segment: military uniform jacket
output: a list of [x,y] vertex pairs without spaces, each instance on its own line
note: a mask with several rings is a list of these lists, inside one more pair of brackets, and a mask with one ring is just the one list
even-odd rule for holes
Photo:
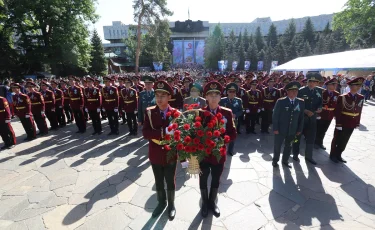
[[182,87],[181,90],[182,95],[183,99],[184,99],[190,96],[190,89],[188,88]]
[[274,88],[265,87],[261,92],[262,92],[262,97],[263,101],[262,104],[263,108],[267,110],[271,110],[273,109],[276,102],[280,96],[279,97],[279,92],[276,88],[272,87]]
[[287,91],[283,88],[279,88],[279,91],[280,97],[287,97]]
[[59,89],[55,88],[57,89],[53,89],[52,92],[54,93],[55,97],[55,102],[56,100],[55,106],[58,108],[62,107],[64,104],[64,96],[63,92]]
[[5,120],[10,120],[11,118],[11,113],[10,109],[9,104],[6,98],[0,96],[0,123],[4,124],[5,122]]
[[193,97],[187,97],[186,99],[185,97],[183,104],[184,104],[184,109],[183,107],[184,112],[186,110],[186,106],[185,105],[198,104],[200,109],[205,107],[206,105],[206,100],[204,98],[200,97],[194,99]]
[[219,104],[224,107],[230,109],[235,116],[237,118],[243,115],[243,106],[242,101],[240,98],[236,97],[232,98],[234,99],[230,99],[227,97],[223,97],[225,98],[222,98]]
[[[151,164],[164,165],[168,163],[173,163],[177,161],[177,157],[168,161],[167,150],[164,149],[164,145],[159,145],[159,143],[163,138],[165,134],[165,130],[169,125],[170,123],[168,118],[164,119],[162,118],[160,110],[158,106],[147,107],[143,126],[142,130],[144,138],[149,140],[149,159]],[[169,106],[167,112],[174,110],[173,108]]]
[[247,93],[245,89],[241,87],[239,87],[239,91],[236,93],[236,97],[240,98],[242,100],[243,104],[243,105],[248,103],[248,99],[249,101]]
[[321,110],[322,106],[322,98],[320,90],[315,88],[311,90],[310,91],[309,87],[304,87],[300,88],[298,93],[298,97],[303,99],[305,103],[305,109],[315,113],[314,117],[316,114],[315,112],[320,108]]
[[105,110],[114,110],[114,109],[119,107],[119,95],[116,87],[112,86],[108,87],[103,87],[101,91],[102,91],[102,95],[103,99],[102,105]]
[[37,92],[30,92],[29,94],[28,92],[29,99],[30,97],[32,113],[35,114],[39,114],[43,111],[44,113],[45,109],[45,104],[44,99],[41,93]]
[[138,94],[136,90],[132,88],[127,89],[125,88],[121,90],[120,95],[121,99],[120,102],[120,106],[125,112],[130,113],[135,111],[138,110]]
[[169,101],[170,106],[177,109],[182,109],[183,107],[183,98],[180,89],[178,87],[174,86],[173,88],[172,86],[173,91],[173,95],[172,95],[170,100]]
[[85,107],[89,110],[96,110],[101,108],[102,102],[102,97],[100,89],[99,89],[96,87],[91,87],[93,88],[88,87],[84,89],[85,101]]
[[50,111],[55,109],[55,105],[56,101],[55,102],[55,97],[54,93],[50,90],[45,90],[47,91],[42,91],[41,93],[43,97],[45,104],[45,109],[46,111]]
[[244,88],[246,91],[251,90],[251,84],[244,84],[243,83],[242,88]]
[[304,101],[299,98],[295,98],[293,107],[288,97],[284,97],[277,100],[273,113],[272,118],[273,127],[273,131],[278,131],[280,135],[287,136],[294,136],[298,132],[302,132],[304,124]]
[[62,105],[66,106],[70,105],[70,100],[69,89],[67,88],[62,88],[61,91],[63,92],[64,100],[64,104]]
[[84,97],[83,92],[81,88],[76,86],[72,86],[70,87],[69,87],[68,91],[70,99],[70,104],[71,108],[77,110],[81,109],[84,105]]
[[144,116],[147,108],[155,105],[155,95],[154,90],[150,91],[147,91],[145,90],[139,93],[138,110],[138,122],[144,122]]
[[336,124],[337,127],[351,128],[355,128],[359,127],[364,100],[364,96],[360,94],[357,94],[354,96],[349,93],[345,93],[345,94],[339,96],[338,98],[337,105],[335,110]]
[[334,111],[336,107],[338,98],[340,94],[336,91],[327,92],[329,91],[327,90],[325,90],[322,95],[322,111],[320,114],[322,120],[332,120],[334,116]]
[[260,109],[262,108],[262,104],[263,100],[262,99],[262,95],[261,91],[257,90],[251,90],[247,91],[248,99],[248,103],[243,105],[246,111],[246,109],[250,110],[250,114],[256,114],[258,113],[258,109]]
[[137,93],[143,92],[142,91],[144,90],[144,86],[143,86],[139,84],[138,85],[134,85],[131,87],[137,91]]
[[14,107],[14,111],[17,116],[21,118],[25,118],[26,115],[32,115],[31,108],[31,103],[29,97],[25,94],[20,93],[21,94],[16,95],[13,95],[12,98]]
[[284,84],[282,83],[277,83],[276,85],[275,83],[275,88],[280,89],[284,88]]

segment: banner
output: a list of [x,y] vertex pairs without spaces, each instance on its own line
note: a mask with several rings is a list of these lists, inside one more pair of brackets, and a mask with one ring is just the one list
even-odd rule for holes
[[244,68],[245,71],[248,71],[250,68],[250,61],[245,61]]
[[173,43],[174,47],[173,48],[173,63],[175,64],[179,64],[183,62],[183,48],[182,46],[183,44],[181,40],[174,40]]
[[189,40],[185,40],[184,43],[184,62],[187,63],[193,63],[194,61],[194,52],[193,41]]
[[272,61],[271,64],[271,71],[274,67],[275,69],[278,65],[278,61]]
[[199,40],[197,41],[196,39],[195,44],[195,49],[196,63],[198,64],[202,64],[203,66],[204,62],[204,55],[205,41],[203,40]]
[[157,71],[162,71],[163,67],[163,63],[161,62],[153,62],[154,70]]
[[218,67],[219,71],[224,71],[225,68],[223,67],[225,67],[224,60],[220,60],[219,62],[218,60]]
[[228,60],[224,60],[224,69],[225,71],[228,67]]
[[258,71],[262,71],[263,69],[263,61],[258,61],[257,68]]
[[236,71],[238,64],[238,62],[237,61],[233,61],[232,64],[232,71]]

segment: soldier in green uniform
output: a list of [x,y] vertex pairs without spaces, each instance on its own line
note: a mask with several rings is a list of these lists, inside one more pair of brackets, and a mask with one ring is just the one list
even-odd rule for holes
[[299,87],[300,89],[300,83],[296,82],[290,82],[284,88],[288,96],[278,99],[275,105],[273,114],[272,118],[273,124],[273,131],[275,135],[274,140],[274,155],[272,163],[273,167],[278,167],[278,162],[280,157],[281,147],[284,141],[285,141],[282,160],[282,164],[290,168],[289,159],[291,152],[292,144],[296,137],[301,135],[304,124],[304,111],[305,107],[303,99],[297,98],[298,92]]
[[143,91],[139,93],[138,104],[138,125],[143,125],[144,118],[145,112],[148,107],[156,105],[155,104],[155,95],[154,90],[153,88],[155,79],[153,77],[149,76],[144,76],[143,80],[145,84],[145,87]]
[[[298,93],[298,97],[303,99],[305,103],[304,116],[304,123],[303,134],[306,139],[305,160],[311,164],[316,165],[316,163],[313,159],[313,149],[315,141],[316,133],[316,121],[317,116],[322,110],[322,97],[321,90],[316,88],[318,84],[322,77],[318,72],[312,72],[307,74],[307,86],[300,88]],[[298,162],[299,162],[298,154],[299,156],[300,139],[301,135],[299,135],[296,140],[293,144],[293,159]]]
[[[228,96],[221,99],[219,105],[225,107],[229,109],[231,109],[236,125],[238,125],[239,119],[243,114],[243,106],[242,99],[235,96],[239,90],[239,86],[235,83],[229,83],[226,87],[225,91],[227,92]],[[234,154],[234,150],[233,152],[235,142],[234,140],[229,143],[228,148],[228,152],[232,157]]]

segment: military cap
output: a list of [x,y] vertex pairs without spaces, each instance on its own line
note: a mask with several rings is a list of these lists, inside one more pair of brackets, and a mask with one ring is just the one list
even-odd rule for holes
[[255,78],[254,74],[250,73],[246,75],[245,79],[250,79],[251,80]]
[[215,81],[212,81],[210,82],[205,86],[204,91],[204,95],[208,95],[207,94],[212,92],[221,93],[223,91],[223,87],[219,82]]
[[320,82],[322,78],[321,74],[317,72],[311,72],[309,73],[308,73],[306,77],[308,81],[311,81]]
[[146,83],[154,83],[155,81],[155,80],[152,76],[148,75],[144,76],[143,77],[143,81]]
[[111,78],[107,76],[106,76],[104,77],[103,78],[103,82],[107,81],[111,81]]
[[218,79],[218,82],[222,84],[226,84],[226,80],[223,76],[222,78]]
[[[166,78],[166,81],[169,82],[173,82],[175,79],[171,76],[170,76]],[[161,75],[160,80],[162,77]]]
[[88,82],[91,81],[89,82],[94,82],[94,79],[91,77],[86,77],[86,81]]
[[355,78],[351,80],[348,82],[346,83],[349,85],[362,85],[365,80],[366,79],[362,77],[359,77]]
[[133,83],[129,77],[123,77],[122,80],[126,83],[132,83],[133,85]]
[[291,82],[291,78],[290,77],[286,77],[281,81],[286,84],[287,84]]
[[26,85],[26,87],[37,87],[37,85],[33,82],[27,82]]
[[182,82],[185,83],[189,83],[193,82],[193,79],[190,77],[185,77]]
[[185,76],[190,76],[190,73],[188,72],[184,72]]
[[302,75],[300,75],[296,77],[297,82],[299,80],[303,80],[304,78],[304,76]]
[[62,80],[61,79],[60,84],[67,84],[69,83],[65,80]]
[[76,81],[76,79],[73,75],[69,75],[68,78],[68,80],[72,80]]
[[234,82],[237,83],[242,83],[242,79],[238,77],[234,79]]
[[307,83],[308,79],[306,78],[302,80],[303,83]]
[[189,87],[189,91],[192,91],[193,89],[199,91],[201,94],[202,90],[203,90],[201,85],[197,83],[190,83]]
[[50,87],[49,83],[48,83],[44,81],[43,80],[40,84],[40,86],[43,86]]
[[13,83],[9,86],[12,88],[21,88],[20,84],[18,83]]
[[239,89],[238,85],[235,83],[230,83],[225,87],[227,88],[225,88],[227,92],[231,90],[233,90],[237,93]]
[[292,90],[300,90],[298,89],[302,86],[301,85],[299,82],[295,81],[289,83],[283,88],[287,91]]
[[236,79],[236,75],[233,73],[229,75],[229,79]]
[[[55,80],[51,80],[51,84],[59,85],[57,84],[59,83]],[[87,79],[87,78],[86,77],[86,79]]]
[[136,75],[131,78],[133,80],[140,80],[140,76]]
[[26,82],[33,82],[33,79],[31,78],[26,78]]
[[267,84],[271,82],[275,82],[275,79],[272,77],[270,77],[266,82]]
[[251,81],[250,84],[253,85],[257,85],[258,84],[258,80],[255,79]]
[[324,83],[325,85],[334,84],[338,84],[338,80],[335,78],[333,78],[329,80]]
[[165,81],[159,81],[154,84],[154,91],[157,92],[163,92],[167,93],[171,95],[173,94],[173,90],[171,86]]
[[209,79],[206,77],[204,77],[204,79],[203,77],[201,81],[204,83],[209,82]]

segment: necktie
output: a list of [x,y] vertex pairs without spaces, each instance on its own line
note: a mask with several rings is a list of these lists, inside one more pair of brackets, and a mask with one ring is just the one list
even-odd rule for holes
[[164,112],[162,112],[160,113],[163,120],[165,119],[164,116]]
[[292,100],[291,103],[292,106],[294,106],[294,100]]

